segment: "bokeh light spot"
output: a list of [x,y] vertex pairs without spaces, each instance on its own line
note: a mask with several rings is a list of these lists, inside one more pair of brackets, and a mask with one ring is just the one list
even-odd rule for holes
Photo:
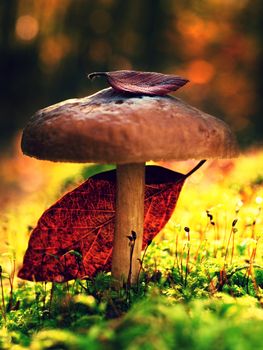
[[47,38],[43,40],[42,44],[40,48],[40,59],[43,65],[51,67],[56,65],[69,53],[71,49],[71,45],[70,41],[66,36],[60,35],[61,36]]
[[22,40],[29,41],[35,38],[37,35],[39,31],[39,25],[37,20],[33,16],[27,15],[23,15],[18,18],[16,23],[16,27],[15,29],[17,37]]
[[259,196],[257,196],[256,199],[256,203],[258,204],[262,204],[263,202],[263,198]]
[[187,75],[189,78],[191,82],[198,84],[203,84],[207,83],[213,78],[215,71],[213,65],[208,62],[204,60],[193,60],[189,65]]

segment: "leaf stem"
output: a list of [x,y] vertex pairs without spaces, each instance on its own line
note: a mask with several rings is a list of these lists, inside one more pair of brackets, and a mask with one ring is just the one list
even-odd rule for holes
[[186,174],[185,173],[185,178],[189,177],[191,175],[199,169],[206,161],[207,160],[201,160],[195,167]]
[[105,72],[94,72],[89,74],[88,73],[87,77],[92,80],[93,79],[100,76],[107,76],[107,73]]

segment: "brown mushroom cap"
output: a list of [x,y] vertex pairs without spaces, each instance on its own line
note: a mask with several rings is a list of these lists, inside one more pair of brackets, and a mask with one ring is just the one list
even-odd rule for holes
[[22,149],[25,154],[44,160],[75,162],[122,163],[140,163],[151,160],[178,160],[212,158],[230,158],[237,155],[237,145],[234,137],[230,129],[223,121],[194,108],[177,98],[169,96],[153,96],[124,94],[109,88],[90,96],[78,99],[71,99],[40,110],[31,119],[23,132],[22,143]]

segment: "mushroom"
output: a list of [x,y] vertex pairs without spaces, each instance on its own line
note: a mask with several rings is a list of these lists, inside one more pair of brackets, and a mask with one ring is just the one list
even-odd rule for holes
[[[169,96],[137,94],[132,94],[111,88],[107,88],[87,97],[67,100],[43,109],[38,112],[33,116],[24,130],[22,138],[22,149],[25,154],[39,159],[63,162],[94,162],[104,164],[115,163],[117,167],[117,190],[116,215],[112,263],[112,275],[120,283],[126,282],[131,271],[131,283],[135,283],[140,269],[139,260],[141,254],[143,231],[144,206],[145,162],[149,161],[201,159],[206,158],[229,158],[237,155],[237,147],[235,139],[229,128],[224,122],[197,109],[177,98]],[[136,232],[136,239],[134,243],[131,270],[130,267],[130,250],[128,237],[132,232]]]

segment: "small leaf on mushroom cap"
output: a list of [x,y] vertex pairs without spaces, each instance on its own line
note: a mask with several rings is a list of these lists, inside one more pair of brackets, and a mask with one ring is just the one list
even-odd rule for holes
[[144,72],[124,70],[108,72],[96,72],[88,74],[88,78],[92,79],[98,76],[105,76],[110,86],[116,90],[121,92],[125,92],[137,94],[160,95],[165,95],[173,91],[175,91],[190,81],[177,75],[170,75],[153,72]]

